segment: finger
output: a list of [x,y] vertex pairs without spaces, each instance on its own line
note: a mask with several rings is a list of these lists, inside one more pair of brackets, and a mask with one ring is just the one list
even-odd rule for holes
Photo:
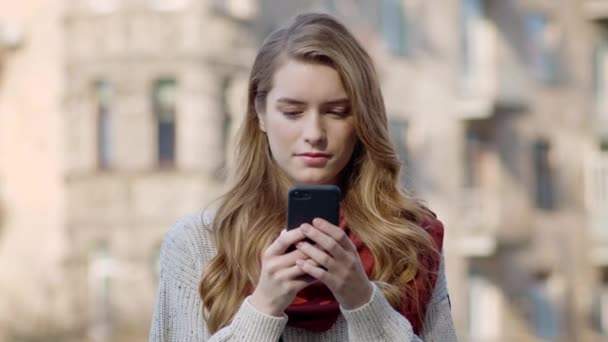
[[306,260],[311,258],[303,252],[299,250],[295,249],[295,250],[279,256],[275,256],[276,260],[272,262],[279,268],[285,268],[290,267],[295,265],[297,260]]
[[300,277],[299,277],[295,280],[293,280],[290,284],[297,294],[300,291],[313,283],[318,281],[317,279],[309,275],[305,275]]
[[282,287],[288,288],[295,293],[306,287],[316,281],[317,279],[309,275],[301,269],[296,265],[292,266],[292,267],[284,269],[278,274],[276,276],[276,280],[282,284]]
[[313,245],[307,242],[303,241],[296,244],[296,248],[303,253],[313,261],[317,264],[312,266],[321,266],[328,270],[333,268],[335,261],[333,257],[324,251]]
[[338,227],[323,219],[319,218],[315,218],[312,223],[314,227],[332,238],[336,241],[346,250],[352,250],[356,249],[354,245],[347,235],[344,230]]
[[284,269],[276,275],[277,277],[283,281],[296,281],[311,282],[317,279],[307,274],[306,272],[296,265]]
[[301,229],[304,235],[319,245],[323,249],[334,257],[338,258],[342,257],[345,253],[344,249],[335,239],[316,228],[308,224],[303,224]]
[[265,254],[269,256],[283,255],[289,246],[306,238],[300,228],[290,230],[283,230],[277,239],[274,240],[266,250]]
[[299,267],[302,271],[325,284],[330,288],[332,288],[331,283],[331,279],[330,275],[328,271],[319,266],[315,266],[308,261],[304,261],[300,260],[297,263],[297,267]]

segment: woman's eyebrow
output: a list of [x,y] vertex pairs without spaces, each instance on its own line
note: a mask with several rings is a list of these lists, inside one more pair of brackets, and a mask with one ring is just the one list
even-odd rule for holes
[[[341,99],[331,100],[323,103],[322,105],[325,106],[348,106],[350,103],[349,99],[345,98],[339,98]],[[279,104],[300,105],[306,105],[306,102],[286,97],[282,97],[277,100],[278,105]]]
[[341,99],[333,100],[323,103],[323,105],[330,106],[347,106],[351,103],[350,102],[347,98],[343,98]]
[[293,99],[292,98],[282,97],[277,100],[277,103],[283,104],[300,105],[305,105],[306,103],[302,101]]

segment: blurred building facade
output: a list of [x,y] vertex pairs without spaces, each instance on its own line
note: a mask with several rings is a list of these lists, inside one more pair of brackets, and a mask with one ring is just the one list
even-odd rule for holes
[[200,210],[222,192],[222,169],[229,164],[230,141],[244,109],[248,71],[262,38],[300,11],[313,10],[334,13],[350,27],[374,58],[382,83],[395,145],[404,164],[403,183],[412,193],[425,200],[446,224],[445,253],[454,320],[461,341],[599,341],[608,338],[608,31],[608,2],[601,0],[394,0],[372,1],[341,0],[287,1],[254,0],[206,1],[178,0],[68,0],[59,2],[0,5],[0,28],[4,22],[24,30],[23,42],[3,45],[0,35],[0,200],[6,213],[0,220],[0,289],[9,301],[0,300],[0,340],[49,340],[146,341],[155,292],[159,246],[165,231],[180,216]]
[[253,13],[247,2],[143,1],[73,1],[66,11],[67,61],[66,128],[67,149],[66,171],[67,209],[66,232],[72,246],[68,263],[70,282],[74,287],[74,310],[87,313],[87,334],[91,339],[100,341],[135,340],[149,329],[149,318],[155,293],[159,247],[164,234],[177,217],[198,211],[220,193],[221,169],[227,164],[226,153],[232,120],[227,102],[230,92],[246,74],[253,44],[246,25]]

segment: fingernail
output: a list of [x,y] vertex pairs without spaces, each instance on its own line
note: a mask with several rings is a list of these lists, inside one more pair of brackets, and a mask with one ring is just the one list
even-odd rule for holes
[[302,266],[304,265],[304,261],[300,260],[297,260],[296,262],[297,266]]
[[303,225],[301,228],[304,233],[306,233],[310,231],[310,227],[307,225]]
[[305,244],[302,242],[298,242],[296,245],[297,248],[299,248],[303,246]]

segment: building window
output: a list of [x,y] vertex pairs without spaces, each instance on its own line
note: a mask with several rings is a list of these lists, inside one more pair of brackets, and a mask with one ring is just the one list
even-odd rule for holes
[[388,50],[392,55],[402,56],[406,55],[408,51],[408,32],[406,12],[401,0],[381,0],[381,28],[385,43]]
[[585,178],[585,195],[587,212],[589,213],[589,223],[592,231],[600,237],[604,237],[608,231],[608,225],[605,223],[608,222],[608,141],[599,141],[596,149],[592,149],[589,153],[585,167],[586,171]]
[[465,148],[464,183],[466,188],[476,188],[480,186],[481,170],[483,155],[484,145],[479,132],[471,129],[468,129],[466,133]]
[[482,188],[496,185],[497,169],[495,163],[496,158],[492,140],[493,132],[490,122],[483,120],[472,121],[467,124],[465,135],[464,150],[464,186],[467,188]]
[[608,284],[604,283],[601,290],[600,297],[598,302],[600,307],[599,309],[600,329],[601,334],[608,337]]
[[534,328],[534,334],[538,337],[546,341],[553,341],[558,339],[560,334],[560,323],[559,312],[554,296],[551,291],[550,276],[550,271],[536,271],[533,275],[532,283],[528,291],[528,300],[529,298],[531,321]]
[[152,261],[152,273],[156,282],[160,278],[161,266],[161,259],[162,242],[159,242],[155,247],[153,250],[151,263]]
[[608,70],[608,29],[600,26],[597,40],[595,44],[593,56],[593,89],[595,101],[595,112],[597,116],[602,117],[608,116],[608,109],[607,104],[608,98],[606,90],[607,90]]
[[221,126],[219,127],[221,134],[221,162],[219,163],[215,172],[215,176],[219,181],[223,181],[226,179],[230,156],[230,142],[233,123],[232,117],[225,106],[221,112]]
[[469,270],[467,283],[468,291],[468,330],[471,341],[490,341],[497,340],[500,336],[500,324],[502,320],[500,313],[502,302],[502,297],[498,286],[494,283],[476,266],[473,260],[469,266]]
[[402,120],[395,119],[391,119],[389,123],[389,133],[396,152],[401,164],[401,169],[400,180],[401,186],[410,191],[414,191],[413,186],[414,182],[412,178],[413,171],[412,168],[412,160],[407,145],[407,122]]
[[160,167],[172,167],[175,165],[176,129],[175,121],[177,96],[176,89],[176,81],[172,79],[163,79],[157,81],[154,86],[153,95],[153,106],[155,117],[157,121],[157,151],[158,163]]
[[599,268],[600,277],[598,287],[594,294],[594,298],[591,309],[591,311],[592,328],[603,336],[608,336],[608,269],[604,267]]
[[461,0],[461,23],[462,27],[461,34],[462,54],[461,58],[462,68],[465,77],[470,77],[474,72],[475,68],[479,61],[477,61],[478,39],[479,23],[484,19],[485,15],[484,3],[483,0]]
[[108,169],[110,166],[111,153],[110,155],[111,145],[111,107],[113,100],[113,90],[111,84],[105,80],[101,80],[94,83],[94,93],[97,118],[97,160],[98,168],[103,169]]
[[218,113],[221,119],[220,119],[218,128],[220,133],[221,160],[218,164],[215,170],[215,175],[219,181],[225,180],[229,163],[230,157],[231,135],[234,123],[232,118],[231,111],[235,109],[230,105],[234,105],[234,103],[230,103],[232,99],[230,94],[234,80],[226,78],[220,82],[221,96]]
[[535,179],[536,184],[535,189],[535,196],[537,208],[550,210],[555,208],[556,204],[555,197],[554,179],[553,168],[551,157],[551,147],[547,141],[542,140],[535,143],[533,149],[533,159]]
[[533,73],[537,79],[546,82],[553,82],[557,81],[558,73],[558,51],[559,36],[556,24],[550,21],[545,15],[537,13],[529,14],[525,17],[525,24],[527,35],[529,38],[528,43],[529,45],[528,50]]
[[111,256],[109,245],[105,242],[101,242],[93,249],[89,258],[89,274],[88,274],[90,302],[92,324],[90,332],[94,339],[103,341],[109,340],[112,334],[112,324],[111,319],[112,315],[111,292],[111,284],[114,271],[114,263]]

